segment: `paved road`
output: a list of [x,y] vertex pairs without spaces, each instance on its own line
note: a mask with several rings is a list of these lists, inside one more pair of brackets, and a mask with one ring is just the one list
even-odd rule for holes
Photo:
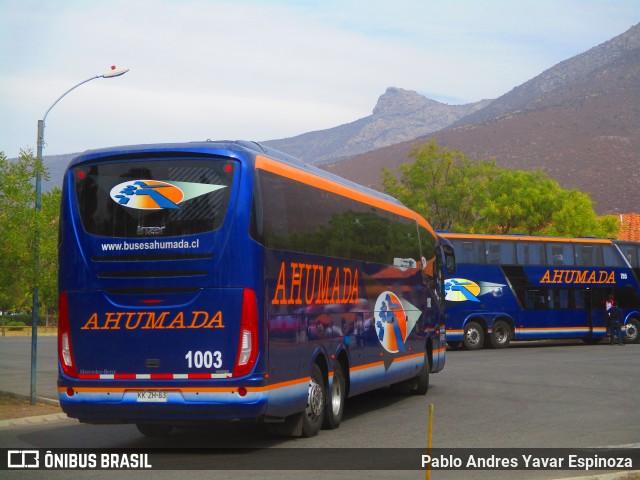
[[[31,369],[31,337],[21,336],[6,336],[0,338],[0,390],[21,394],[30,395]],[[40,336],[37,342],[37,354],[36,395],[44,398],[57,399],[57,389],[56,385],[57,373],[57,336]]]
[[[396,396],[382,390],[348,400],[344,422],[338,430],[321,432],[318,437],[310,439],[277,439],[262,436],[251,426],[223,426],[214,430],[182,430],[165,440],[142,438],[132,426],[101,426],[81,425],[69,419],[55,424],[10,429],[0,432],[0,447],[9,448],[93,447],[97,448],[224,447],[332,448],[337,447],[421,448],[427,444],[427,403],[433,403],[435,412],[433,436],[434,448],[480,448],[568,448],[637,445],[640,440],[638,400],[640,396],[640,345],[610,346],[605,344],[593,346],[571,343],[536,342],[515,344],[507,350],[485,350],[477,352],[448,352],[446,370],[431,377],[431,387],[426,398]],[[14,383],[29,373],[29,363],[18,359],[31,348],[24,339],[0,338],[0,365],[3,370],[0,387]],[[473,472],[439,471],[432,474],[433,479],[477,478],[560,478],[580,475],[574,472],[514,471]],[[392,478],[413,479],[424,478],[424,471],[375,472],[337,472],[317,471],[303,475],[312,478]],[[38,385],[54,385],[55,375],[46,361],[55,360],[55,341],[43,338],[40,351],[44,363]],[[300,478],[300,472],[265,472],[258,475],[264,479]],[[114,472],[91,472],[90,478],[113,478]],[[238,478],[238,472],[216,472],[215,478]],[[174,478],[175,473],[156,471],[153,478]],[[191,472],[192,478],[210,478],[211,473]],[[39,478],[56,478],[51,471]],[[20,367],[24,372],[15,374],[8,371]],[[215,468],[216,458],[212,456],[210,467]],[[51,388],[42,386],[44,394]]]

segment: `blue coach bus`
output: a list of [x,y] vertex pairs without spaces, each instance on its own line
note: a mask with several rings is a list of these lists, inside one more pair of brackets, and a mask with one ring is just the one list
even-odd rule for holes
[[631,242],[615,242],[605,239],[583,238],[555,238],[518,235],[486,235],[439,233],[453,243],[458,268],[455,275],[446,279],[447,329],[447,340],[450,347],[474,350],[484,347],[504,348],[513,340],[530,340],[580,338],[589,343],[596,343],[607,335],[605,316],[607,296],[613,295],[617,304],[624,310],[625,342],[637,343],[640,324],[640,270],[638,262],[639,244]]
[[176,426],[219,420],[253,419],[274,425],[279,432],[312,437],[322,428],[338,428],[347,397],[389,385],[408,392],[426,394],[430,372],[439,372],[445,364],[444,276],[456,267],[451,246],[439,238],[425,220],[390,197],[352,183],[254,142],[210,142],[132,146],[84,152],[71,162],[65,175],[60,220],[59,325],[59,401],[65,413],[86,423],[133,423],[144,435],[166,435]]

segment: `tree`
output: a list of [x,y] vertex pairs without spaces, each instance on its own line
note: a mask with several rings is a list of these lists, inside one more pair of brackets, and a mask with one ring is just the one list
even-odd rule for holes
[[615,216],[597,217],[593,209],[593,202],[587,194],[574,190],[566,190],[562,191],[552,214],[551,224],[543,230],[543,234],[555,236],[590,236],[604,238],[615,238],[619,230],[619,225]]
[[427,218],[434,228],[440,230],[465,230],[472,225],[476,216],[476,196],[483,191],[492,175],[497,169],[495,162],[473,162],[461,152],[438,146],[434,139],[426,144],[419,146],[410,153],[410,157],[416,159],[411,163],[399,165],[400,177],[399,181],[389,169],[384,168],[382,181],[385,192],[397,198],[410,208]]
[[50,315],[56,315],[58,307],[58,235],[59,215],[61,196],[61,189],[57,187],[51,191],[44,193],[42,197],[42,208],[39,227],[40,236],[39,251],[40,260],[39,291],[39,299],[43,306],[43,311]]
[[385,191],[428,219],[435,229],[475,233],[526,233],[532,235],[578,236],[614,237],[618,228],[615,218],[599,219],[594,212],[591,200],[587,194],[573,190],[564,190],[542,170],[524,171],[499,169],[494,161],[472,161],[461,152],[439,147],[434,139],[413,150],[410,155],[415,161],[399,165],[400,179],[396,178],[390,170],[383,169],[382,180]]
[[539,233],[548,226],[560,195],[561,189],[558,183],[551,179],[542,170],[536,170],[529,172],[513,170],[497,170],[483,192],[478,194],[479,214],[475,227],[484,233],[497,233],[501,234],[516,233],[526,233],[530,235]]
[[[57,212],[59,207],[60,189],[43,195],[42,210],[38,213],[35,209],[35,190],[32,182],[38,171],[46,179],[48,174],[43,167],[42,162],[35,158],[31,150],[21,150],[18,159],[10,162],[2,151],[0,154],[0,241],[0,311],[30,312],[32,308],[32,293],[36,280],[43,294],[40,298],[50,311],[57,309],[57,293],[52,293],[57,287]],[[35,246],[37,232],[39,231],[40,275],[35,276]]]

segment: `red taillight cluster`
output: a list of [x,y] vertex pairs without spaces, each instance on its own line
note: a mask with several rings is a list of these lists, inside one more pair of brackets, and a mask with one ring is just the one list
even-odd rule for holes
[[256,296],[254,291],[250,289],[244,289],[240,327],[240,333],[238,347],[238,353],[233,373],[233,377],[237,377],[249,374],[254,368],[258,354],[258,313]]
[[67,295],[66,292],[61,292],[59,299],[59,315],[58,338],[58,348],[59,362],[62,369],[63,373],[69,376],[77,377],[77,372],[73,356],[70,333],[70,329],[68,305]]

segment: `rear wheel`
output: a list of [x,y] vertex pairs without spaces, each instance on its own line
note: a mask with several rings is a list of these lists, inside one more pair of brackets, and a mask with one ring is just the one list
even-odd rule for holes
[[390,385],[391,391],[396,394],[401,395],[405,395],[409,394],[414,395],[424,395],[427,393],[429,385],[429,380],[430,366],[428,354],[429,353],[425,352],[423,366],[418,375],[412,378]]
[[341,365],[337,363],[335,364],[332,385],[329,393],[329,397],[325,408],[323,426],[326,429],[333,429],[338,428],[341,422],[343,414],[346,393],[345,388],[345,379]]
[[429,357],[427,352],[425,352],[423,370],[417,378],[417,384],[415,388],[410,392],[416,395],[424,395],[427,393],[429,386],[429,380],[430,368]]
[[640,337],[640,322],[637,318],[633,318],[628,321],[626,327],[626,331],[625,335],[623,339],[625,343],[631,343],[629,344],[637,343]]
[[317,435],[322,426],[324,417],[326,393],[324,381],[322,373],[317,364],[314,364],[312,368],[308,388],[308,393],[307,404],[302,416],[302,437],[311,437]]
[[480,324],[476,322],[472,321],[467,323],[464,332],[464,336],[463,343],[465,347],[469,350],[477,350],[483,347],[484,341],[484,332]]
[[492,332],[489,337],[491,346],[496,349],[506,348],[509,344],[511,340],[512,336],[512,332],[510,327],[506,321],[500,320],[496,320],[493,324],[492,328]]

